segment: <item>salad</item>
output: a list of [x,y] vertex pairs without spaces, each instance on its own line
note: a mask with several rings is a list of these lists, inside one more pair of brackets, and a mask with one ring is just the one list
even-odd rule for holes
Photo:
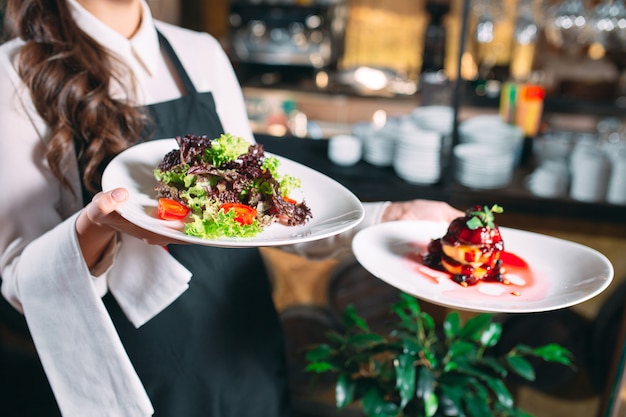
[[155,188],[158,200],[158,217],[167,220],[184,220],[184,233],[192,236],[210,239],[222,237],[252,237],[263,231],[267,226],[276,223],[292,226],[304,224],[312,217],[311,211],[304,201],[299,202],[289,197],[301,187],[299,178],[277,172],[280,162],[276,156],[266,156],[262,145],[249,143],[245,139],[224,133],[218,138],[210,139],[206,136],[187,135],[177,137],[178,148],[167,153],[153,172],[158,184]]

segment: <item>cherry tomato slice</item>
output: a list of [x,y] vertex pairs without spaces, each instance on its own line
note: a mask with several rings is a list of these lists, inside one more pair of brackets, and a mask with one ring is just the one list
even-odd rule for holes
[[224,212],[228,212],[231,210],[235,210],[235,215],[234,220],[242,225],[251,225],[256,217],[258,212],[253,207],[240,203],[224,203],[220,207]]
[[159,218],[165,220],[180,220],[186,217],[190,211],[188,207],[174,200],[166,198],[159,198],[158,200],[157,213]]

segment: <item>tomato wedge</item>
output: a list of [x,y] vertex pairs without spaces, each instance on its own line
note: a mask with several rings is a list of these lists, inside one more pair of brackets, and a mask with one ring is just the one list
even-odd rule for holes
[[158,200],[157,213],[159,218],[165,220],[179,220],[183,219],[187,216],[189,212],[189,208],[175,200],[166,198],[159,198]]
[[253,207],[240,203],[224,203],[219,207],[226,213],[234,209],[235,213],[234,220],[242,225],[251,225],[253,222],[257,215],[257,211]]

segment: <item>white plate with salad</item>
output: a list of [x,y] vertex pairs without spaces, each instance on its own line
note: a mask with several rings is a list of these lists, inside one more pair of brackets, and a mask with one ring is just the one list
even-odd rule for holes
[[[276,171],[285,177],[296,178],[298,186],[293,186],[287,200],[304,204],[310,209],[310,218],[303,224],[291,226],[276,222],[264,226],[252,236],[229,235],[228,230],[218,236],[215,232],[208,236],[189,234],[188,230],[192,215],[179,219],[162,219],[159,214],[160,204],[156,189],[158,181],[155,175],[155,168],[161,164],[167,154],[180,147],[177,139],[164,139],[142,143],[129,148],[115,157],[104,170],[101,187],[106,191],[119,187],[125,187],[129,192],[129,201],[118,211],[122,216],[136,225],[152,232],[192,244],[226,247],[254,247],[287,245],[322,239],[347,231],[362,221],[364,214],[363,206],[356,196],[338,182],[308,167],[294,161],[269,153],[265,153],[265,158],[271,158],[276,166]],[[220,230],[220,224],[216,224],[217,230]]]
[[471,311],[513,313],[533,313],[565,308],[588,300],[605,290],[613,280],[614,270],[611,263],[601,252],[577,243],[537,233],[504,227],[499,227],[505,249],[501,256],[509,285],[498,282],[480,282],[474,286],[463,287],[452,280],[449,273],[429,268],[422,258],[430,241],[444,235],[449,224],[429,221],[398,221],[378,224],[360,231],[353,240],[353,251],[359,263],[373,275],[393,286],[418,298],[447,307]]

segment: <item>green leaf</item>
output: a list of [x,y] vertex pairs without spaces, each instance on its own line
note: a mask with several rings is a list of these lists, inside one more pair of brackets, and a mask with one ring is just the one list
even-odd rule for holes
[[418,370],[418,379],[415,393],[417,397],[425,401],[428,396],[435,391],[436,380],[434,375],[428,368],[421,366]]
[[458,335],[463,338],[472,340],[477,341],[480,339],[481,332],[488,326],[492,319],[492,314],[483,313],[475,316],[469,319],[462,327]]
[[519,356],[507,356],[506,359],[507,363],[512,371],[518,375],[530,381],[535,381],[535,371],[531,363],[524,358]]
[[337,380],[335,388],[335,394],[336,406],[341,409],[352,403],[353,399],[354,399],[355,385],[348,375],[344,374],[340,374]]
[[402,335],[401,338],[402,348],[402,352],[407,354],[416,355],[422,350],[422,346],[418,343],[412,335]]
[[439,376],[438,381],[438,385],[441,386],[456,388],[466,390],[468,386],[472,386],[476,384],[480,384],[476,377],[472,375],[468,375],[460,373],[454,373],[450,374],[443,374]]
[[309,364],[305,366],[304,370],[308,372],[319,373],[323,373],[331,371],[336,369],[337,368],[330,363],[328,362],[315,362]]
[[484,357],[479,360],[479,363],[484,365],[488,367],[494,371],[498,375],[502,378],[505,378],[508,374],[508,370],[498,358],[492,357]]
[[423,312],[419,314],[419,317],[422,321],[424,330],[427,332],[431,332],[433,331],[435,327],[435,323],[433,317],[428,314],[424,312]]
[[475,358],[476,356],[476,346],[472,343],[462,340],[458,340],[451,344],[448,352],[448,356],[450,360],[456,360],[460,358],[472,357]]
[[424,406],[425,416],[427,417],[431,417],[435,415],[439,407],[439,400],[435,392],[430,392],[424,399]]
[[464,408],[467,412],[470,417],[495,417],[488,405],[488,399],[484,397],[472,395],[466,395],[463,402]]
[[478,378],[482,380],[493,377],[493,375],[488,368],[481,366],[474,366],[480,362],[461,360],[458,363],[458,367],[456,371],[463,374],[467,377],[473,377]]
[[444,416],[449,416],[466,417],[462,407],[462,399],[466,394],[466,389],[456,386],[451,387],[447,386],[441,386],[441,390],[439,396],[439,406]]
[[392,310],[397,317],[399,318],[401,323],[405,325],[408,324],[414,324],[413,322],[406,313],[404,308],[403,303],[397,303],[392,306]]
[[355,309],[354,305],[349,305],[344,309],[343,316],[343,322],[345,327],[349,329],[355,327],[360,329],[364,331],[369,331],[369,328],[365,320],[359,316]]
[[394,361],[394,365],[396,373],[396,388],[400,395],[401,401],[400,408],[404,408],[413,397],[416,387],[416,369],[414,365],[414,359],[412,355],[408,354],[402,354]]
[[356,349],[363,349],[371,347],[376,344],[381,343],[385,340],[384,337],[374,333],[366,333],[362,334],[358,334],[351,336],[347,339],[347,343],[351,345]]
[[416,322],[420,316],[421,311],[418,302],[416,298],[402,292],[399,297],[400,301],[392,305],[392,310],[400,320],[401,326],[410,330],[413,331],[418,328]]
[[560,363],[566,365],[572,365],[572,353],[567,349],[557,344],[550,344],[533,349],[533,354],[541,358],[546,361],[551,362],[555,362]]
[[458,369],[459,367],[459,366],[458,362],[452,361],[450,361],[444,364],[443,371],[444,373],[448,373]]
[[480,342],[483,346],[487,347],[491,347],[495,346],[498,342],[501,336],[502,332],[502,325],[499,323],[491,322],[483,332],[480,338]]
[[448,313],[444,321],[443,326],[444,332],[447,340],[452,340],[458,335],[460,327],[460,314],[454,310]]
[[383,395],[372,387],[365,395],[362,400],[363,406],[363,411],[370,417],[397,417],[400,413],[399,407],[393,403],[385,401]]
[[328,358],[331,354],[333,350],[329,345],[325,344],[320,344],[313,348],[308,351],[307,352],[305,357],[307,361],[311,362],[320,361]]
[[[520,345],[516,345],[512,350],[511,348],[511,352],[516,352],[529,355],[535,355],[535,348],[522,344],[518,344]],[[513,353],[508,353],[511,354],[515,354]]]
[[496,396],[499,402],[504,406],[509,408],[513,406],[514,401],[512,396],[502,380],[493,378],[482,378],[490,389],[491,389]]
[[410,314],[416,317],[420,314],[421,310],[419,303],[416,298],[410,295],[405,293],[401,293],[400,296],[401,304],[404,305],[404,308],[409,310]]
[[[467,386],[471,388],[477,397],[478,396],[481,400],[481,402],[486,403],[488,402],[490,393],[488,389],[483,384],[480,380],[474,378],[473,381],[474,382]],[[466,396],[468,397],[472,397],[475,395],[471,394],[470,394]]]
[[328,341],[336,346],[341,346],[345,344],[346,342],[346,338],[345,336],[334,331],[330,331],[326,333],[327,339]]

